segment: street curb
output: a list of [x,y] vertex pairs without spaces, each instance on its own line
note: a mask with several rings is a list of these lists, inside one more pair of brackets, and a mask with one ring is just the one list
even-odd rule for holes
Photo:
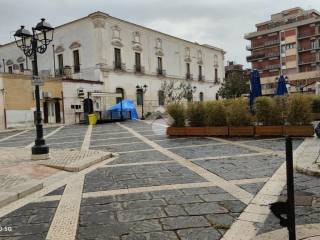
[[320,164],[315,163],[319,157],[320,141],[317,137],[312,137],[314,138],[306,138],[304,141],[298,148],[295,152],[294,157],[294,166],[297,171],[304,174],[314,176],[320,176]]
[[0,208],[10,203],[22,198],[39,190],[43,188],[43,184],[41,181],[37,180],[31,180],[27,182],[19,185],[10,191],[6,192],[2,192],[0,198]]

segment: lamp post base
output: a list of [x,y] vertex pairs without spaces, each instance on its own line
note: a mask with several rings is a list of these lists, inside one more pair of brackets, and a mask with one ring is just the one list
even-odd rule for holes
[[142,118],[141,116],[141,120],[145,120],[145,119],[144,115]]
[[34,160],[45,160],[49,158],[49,147],[46,145],[34,145],[32,148],[32,154],[31,159]]

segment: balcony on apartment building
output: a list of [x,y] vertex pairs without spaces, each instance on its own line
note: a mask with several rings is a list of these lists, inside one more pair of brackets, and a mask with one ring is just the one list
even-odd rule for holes
[[250,51],[254,49],[266,47],[270,47],[275,45],[279,45],[280,44],[280,40],[276,39],[278,40],[271,40],[265,41],[265,42],[258,45],[259,44],[254,44],[248,45],[246,46],[246,50]]
[[125,71],[126,69],[126,64],[124,63],[117,62],[113,62],[113,70],[116,71]]
[[268,24],[263,31],[266,30],[268,30],[278,27],[293,23],[298,22],[309,19],[314,18],[312,15],[300,15],[300,16],[292,18],[286,19],[281,20],[283,21],[273,22]]
[[193,74],[187,73],[186,74],[186,80],[193,80]]
[[268,65],[262,69],[265,70],[270,70],[268,71],[272,70],[276,70],[280,69],[281,65],[279,64],[274,64],[270,65]]
[[145,73],[145,69],[144,66],[138,65],[134,65],[134,70],[136,74],[144,74]]
[[320,55],[315,55],[317,56],[307,59],[299,60],[298,63],[300,65],[315,64],[320,63]]
[[317,26],[315,29],[315,31],[309,32],[302,32],[298,33],[297,39],[298,37],[299,41],[301,39],[313,37],[320,35],[320,26]]
[[160,76],[165,76],[166,74],[166,70],[159,68],[157,68],[157,75]]
[[280,54],[279,52],[270,52],[265,54],[265,53],[250,55],[252,56],[247,56],[247,62],[250,62],[258,60],[267,59],[272,59],[277,58],[281,55]]
[[317,42],[313,44],[309,44],[305,46],[301,46],[301,44],[298,48],[298,52],[302,52],[315,50],[319,50],[320,48],[320,42]]
[[205,81],[205,76],[203,75],[199,75],[198,78],[199,81]]

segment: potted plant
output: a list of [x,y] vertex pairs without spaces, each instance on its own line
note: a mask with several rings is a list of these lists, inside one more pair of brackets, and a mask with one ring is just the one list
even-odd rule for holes
[[186,127],[185,132],[186,130],[186,135],[193,136],[202,136],[206,135],[205,120],[205,108],[203,103],[201,102],[192,102],[194,103],[189,103],[187,109],[187,120],[189,127]]
[[312,110],[313,120],[320,120],[320,96],[314,96],[312,100]]
[[255,128],[255,134],[259,136],[282,136],[283,134],[284,112],[284,108],[282,103],[284,99],[280,98],[274,98],[264,96],[258,97],[255,101],[254,107],[257,124]]
[[210,101],[205,103],[205,117],[206,131],[207,135],[212,136],[228,136],[229,132],[228,133],[227,119],[227,115],[226,108],[223,102],[224,101]]
[[288,112],[287,121],[288,125],[284,127],[284,131],[285,135],[296,136],[313,136],[314,132],[314,129],[311,123],[312,121],[312,102],[310,98],[310,97],[300,94],[294,94],[296,95],[292,95],[289,97],[288,106]]
[[251,125],[251,122],[252,118],[249,112],[247,100],[243,98],[239,98],[228,101],[227,108],[227,122],[229,126],[229,136],[254,136],[254,126]]
[[172,119],[172,123],[170,127],[167,128],[167,134],[173,136],[181,136],[185,135],[185,125],[186,117],[185,108],[183,104],[179,103],[172,103],[167,106],[167,111],[169,115]]

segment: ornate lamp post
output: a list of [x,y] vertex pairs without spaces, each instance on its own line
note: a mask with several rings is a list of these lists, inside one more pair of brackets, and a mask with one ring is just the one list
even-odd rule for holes
[[53,39],[53,32],[54,28],[42,18],[35,28],[32,28],[32,34],[26,29],[22,26],[14,35],[16,44],[23,52],[27,57],[33,57],[34,62],[33,67],[33,74],[32,79],[35,86],[36,110],[36,135],[35,144],[32,148],[32,159],[34,160],[47,159],[49,155],[49,147],[45,143],[43,136],[42,116],[41,115],[40,105],[39,86],[41,83],[38,73],[37,53],[44,54],[48,46]]
[[136,89],[142,93],[141,98],[142,96],[142,115],[141,120],[145,120],[144,113],[144,95],[147,90],[147,86],[148,87],[146,84],[142,86],[138,85],[137,84]]

